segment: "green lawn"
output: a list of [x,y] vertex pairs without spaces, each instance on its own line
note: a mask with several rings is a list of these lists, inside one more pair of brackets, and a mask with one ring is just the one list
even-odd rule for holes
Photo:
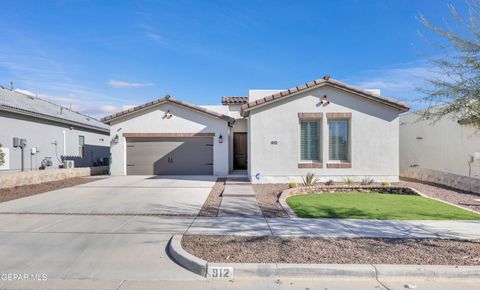
[[480,219],[480,215],[437,201],[428,199],[420,196],[392,194],[386,194],[370,192],[371,193],[327,193],[298,195],[287,198],[287,203],[295,212],[299,217],[310,218],[340,218],[363,219],[400,220],[473,220]]

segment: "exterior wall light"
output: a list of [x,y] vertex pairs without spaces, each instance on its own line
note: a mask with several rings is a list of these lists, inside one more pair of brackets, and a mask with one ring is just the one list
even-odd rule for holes
[[223,137],[220,133],[219,137],[218,141],[220,142],[218,143],[223,143]]
[[324,95],[323,99],[320,101],[320,104],[324,106],[328,105],[330,102],[327,97],[327,95]]
[[165,113],[163,117],[163,119],[170,119],[173,115],[170,110],[166,110],[168,111],[165,111]]

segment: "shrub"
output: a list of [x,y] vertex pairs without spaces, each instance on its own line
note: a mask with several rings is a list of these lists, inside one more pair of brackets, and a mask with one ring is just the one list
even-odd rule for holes
[[325,185],[329,186],[334,184],[334,181],[332,179],[328,180],[325,184]]
[[5,162],[5,154],[2,149],[2,144],[0,144],[0,166],[4,164]]
[[362,179],[361,184],[362,185],[371,185],[374,181],[374,179],[366,176]]
[[384,181],[380,184],[383,186],[391,186],[391,183],[388,181]]
[[298,187],[298,183],[296,182],[289,182],[288,184],[289,188],[297,188]]
[[301,179],[303,179],[303,185],[306,186],[313,186],[317,184],[318,182],[318,178],[314,176],[316,175],[313,173],[307,173],[307,175]]
[[350,178],[345,178],[344,181],[345,184],[348,185],[352,185],[353,184],[353,180]]

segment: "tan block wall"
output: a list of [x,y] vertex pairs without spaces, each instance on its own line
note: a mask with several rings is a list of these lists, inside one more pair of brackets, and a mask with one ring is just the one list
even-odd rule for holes
[[405,170],[401,170],[400,175],[402,177],[412,178],[423,181],[435,183],[466,191],[472,192],[480,194],[480,179],[449,173],[429,169],[419,168],[410,168]]
[[35,184],[60,180],[77,177],[82,177],[94,175],[104,174],[108,173],[108,166],[102,166],[100,167],[64,169],[53,169],[33,171],[4,173],[0,174],[0,188],[6,188],[18,186]]

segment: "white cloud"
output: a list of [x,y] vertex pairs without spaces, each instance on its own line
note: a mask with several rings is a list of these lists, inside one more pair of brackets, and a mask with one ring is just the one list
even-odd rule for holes
[[135,107],[136,106],[138,105],[123,105],[122,110],[127,110]]
[[65,104],[76,103],[80,101],[80,99],[75,97],[71,97],[53,96],[39,93],[35,93],[28,90],[22,89],[17,89],[14,89],[14,91],[27,95],[34,97],[37,97],[42,99],[49,100],[55,102],[59,102]]
[[156,42],[161,43],[163,42],[161,36],[157,34],[152,32],[147,31],[143,33],[150,39]]
[[405,101],[415,106],[421,106],[421,102],[419,100],[423,95],[416,89],[427,86],[426,80],[434,78],[442,78],[442,75],[433,67],[427,63],[419,61],[420,62],[414,62],[392,66],[386,68],[363,71],[355,76],[348,77],[345,81],[359,87],[366,89],[380,89],[382,95]]
[[115,106],[111,105],[103,105],[99,107],[102,112],[109,113],[114,113],[119,111],[119,108]]
[[152,83],[143,83],[129,82],[114,80],[109,80],[108,84],[113,87],[122,88],[134,88],[143,87],[154,86],[154,84]]

